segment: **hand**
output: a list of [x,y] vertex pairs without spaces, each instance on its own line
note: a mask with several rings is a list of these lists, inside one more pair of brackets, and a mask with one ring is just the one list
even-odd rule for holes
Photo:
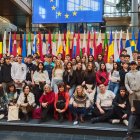
[[59,114],[61,110],[60,109],[56,109],[56,110]]
[[19,84],[20,86],[22,83],[22,81],[18,82]]
[[47,107],[47,103],[42,103],[42,107],[46,108]]
[[2,89],[2,84],[0,84],[0,89]]
[[127,105],[123,104],[118,105],[122,108],[126,108],[126,106]]
[[34,82],[33,81],[31,84],[34,88],[35,86]]
[[27,80],[25,80],[25,83],[27,83]]
[[125,119],[127,116],[127,114],[124,114],[122,117],[122,119]]
[[27,107],[28,104],[26,103],[20,105],[23,107]]
[[18,81],[15,81],[15,84],[18,84]]
[[41,81],[42,84],[44,84],[44,81]]
[[94,92],[92,91],[94,90],[90,90],[90,93]]
[[107,105],[109,108],[112,104],[113,103],[108,103]]
[[85,81],[83,81],[82,86],[84,86],[85,85]]
[[60,114],[61,113],[65,112],[64,108],[63,110],[60,110]]
[[69,89],[71,88],[69,85],[65,86]]
[[86,109],[90,108],[89,107],[88,103],[86,106]]
[[87,89],[86,92],[89,93],[89,89]]
[[14,104],[13,103],[9,103],[9,105],[13,106]]
[[134,112],[135,111],[136,111],[134,107],[131,108],[132,115]]
[[134,91],[131,91],[130,93],[131,95],[134,94]]
[[75,103],[73,103],[73,107],[76,108],[77,108],[77,104]]
[[105,114],[104,110],[100,109],[100,113],[103,114]]

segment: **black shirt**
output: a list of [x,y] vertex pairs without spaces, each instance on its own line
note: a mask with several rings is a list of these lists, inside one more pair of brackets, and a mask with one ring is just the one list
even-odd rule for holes
[[36,72],[38,65],[37,67],[34,63],[31,68],[31,72],[32,70],[34,74],[35,70]]
[[84,79],[84,71],[80,72],[81,71],[76,71],[76,86],[81,85],[83,83]]
[[120,86],[125,86],[125,75],[130,71],[125,72],[124,69],[122,69],[119,71],[120,77]]
[[27,69],[26,79],[27,81],[31,81],[31,72],[33,64],[33,63],[30,64],[26,63]]

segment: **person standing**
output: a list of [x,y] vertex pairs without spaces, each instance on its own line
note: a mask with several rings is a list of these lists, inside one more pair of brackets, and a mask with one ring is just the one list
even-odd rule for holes
[[20,94],[25,83],[24,82],[26,78],[27,69],[26,65],[22,63],[22,61],[23,57],[20,53],[17,58],[18,62],[13,63],[11,69],[11,76],[13,80],[15,83],[16,89],[18,94]]
[[114,59],[113,56],[110,56],[109,59],[109,63],[106,63],[106,68],[109,73],[113,70],[113,63]]

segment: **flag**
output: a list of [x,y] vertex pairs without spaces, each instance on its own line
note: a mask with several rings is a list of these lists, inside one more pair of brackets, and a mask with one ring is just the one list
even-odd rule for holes
[[34,31],[34,35],[33,46],[32,53],[33,55],[36,51],[36,31]]
[[31,55],[32,54],[31,51],[31,31],[29,31],[28,46],[27,53],[27,55]]
[[[98,37],[98,39],[96,51],[96,55],[98,55],[100,53],[103,55],[102,40],[101,37],[101,29]],[[96,56],[96,58],[97,58],[97,57]]]
[[55,31],[53,31],[53,44],[52,51],[52,55],[57,56],[56,47],[55,35]]
[[76,50],[75,57],[78,55],[80,55],[80,35],[78,30],[78,32],[77,45]]
[[107,33],[105,29],[105,35],[104,46],[103,51],[104,59],[105,63],[107,63],[108,55],[108,44]]
[[59,32],[59,37],[58,41],[57,54],[58,56],[58,54],[63,52],[63,49],[62,44],[60,30]]
[[24,57],[26,57],[26,31],[24,31],[24,35],[23,46],[22,53],[23,57],[22,61],[24,64]]
[[65,53],[65,57],[68,53],[70,56],[70,48],[69,35],[69,31],[68,29],[67,36],[67,41]]
[[22,54],[22,33],[20,33],[20,37],[18,50],[18,54]]
[[41,61],[44,62],[44,59],[42,53],[42,47],[41,38],[41,34],[39,30],[39,35],[38,39],[39,43],[38,42],[39,46],[39,54],[41,58]]
[[116,62],[119,58],[119,52],[117,40],[117,29],[115,33],[114,46],[114,61]]
[[3,54],[7,54],[6,47],[6,31],[5,29],[3,40]]
[[84,32],[83,45],[82,52],[83,54],[88,52],[85,50],[87,49],[86,40],[85,30]]
[[75,29],[74,31],[72,44],[71,55],[71,59],[75,57],[75,52],[74,51],[76,50],[76,46],[74,46],[75,34]]
[[129,34],[127,29],[126,39],[125,48],[127,50],[127,54],[131,55],[130,56],[130,60],[133,60],[132,56],[132,52],[129,39]]
[[16,30],[14,33],[14,41],[13,54],[15,58],[17,56],[17,52],[16,39]]
[[12,36],[10,31],[9,40],[9,44],[8,55],[10,56],[12,53]]
[[87,54],[88,56],[92,53],[90,53],[91,49],[90,51],[91,48],[90,39],[90,29],[89,31],[88,39],[87,48]]
[[0,58],[2,58],[2,36],[0,34]]
[[140,51],[140,29],[139,31],[137,44],[137,50]]
[[47,54],[51,54],[51,32],[49,31],[48,41]]
[[45,36],[45,32],[44,30],[43,40],[42,53],[44,56],[46,53],[46,41]]
[[114,47],[113,40],[112,29],[111,31],[110,38],[108,52],[108,61],[106,62],[110,62],[109,61],[110,56],[114,56]]
[[[81,43],[81,39],[79,39],[80,41],[80,57],[82,57],[82,48]],[[79,36],[80,38],[80,33]]]
[[123,47],[122,34],[122,29],[120,33],[120,34],[119,47],[119,55],[122,53]]
[[64,29],[64,39],[63,52],[63,62],[65,59],[65,55],[66,43],[66,33]]
[[132,52],[137,50],[136,47],[136,42],[134,28],[133,31],[131,44],[131,48]]
[[94,29],[94,33],[93,44],[93,48],[92,53],[94,57],[95,61],[96,61],[97,56],[97,52],[95,51],[97,51],[96,46],[96,34]]
[[39,52],[39,37],[38,35],[37,47],[37,51],[38,55],[40,55]]

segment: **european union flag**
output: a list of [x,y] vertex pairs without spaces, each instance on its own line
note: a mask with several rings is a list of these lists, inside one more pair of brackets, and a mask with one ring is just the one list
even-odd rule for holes
[[103,0],[34,0],[33,11],[33,23],[72,23],[79,23],[96,22],[102,22],[102,14],[103,4]]

